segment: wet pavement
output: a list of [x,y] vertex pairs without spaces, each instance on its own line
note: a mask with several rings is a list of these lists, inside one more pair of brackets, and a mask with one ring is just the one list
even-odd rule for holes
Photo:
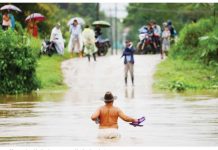
[[[66,84],[70,87],[68,91],[56,91],[35,93],[31,95],[17,96],[0,96],[0,146],[96,146],[218,146],[218,99],[207,95],[183,96],[172,94],[166,94],[154,93],[152,90],[152,76],[155,71],[155,67],[160,61],[160,55],[145,55],[141,56],[136,56],[135,71],[135,87],[131,86],[130,82],[125,88],[123,74],[124,76],[123,60],[118,56],[110,56],[97,58],[97,62],[92,61],[89,63],[87,59],[73,59],[63,62],[62,67]],[[121,134],[121,138],[117,140],[101,140],[97,139],[98,127],[90,118],[91,114],[104,103],[100,99],[104,94],[108,90],[119,97],[114,104],[118,106],[127,114],[134,117],[146,116],[146,120],[143,127],[133,127],[119,119],[119,130]]]

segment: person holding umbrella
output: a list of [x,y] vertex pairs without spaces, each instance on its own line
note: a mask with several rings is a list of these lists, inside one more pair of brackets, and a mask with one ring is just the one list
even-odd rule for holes
[[69,52],[71,52],[71,57],[73,56],[73,52],[78,54],[81,59],[82,57],[82,47],[83,49],[82,36],[81,34],[82,30],[80,24],[79,24],[77,19],[74,19],[72,24],[70,24],[70,34],[71,34],[69,43],[68,48],[69,48]]
[[[10,27],[11,27],[13,31],[15,27],[15,19],[13,15],[10,11],[13,10],[19,12],[21,12],[21,10],[17,7],[13,5],[4,5],[4,6],[0,8],[0,10],[6,10],[9,12],[4,12],[6,13],[2,16],[4,17],[3,20],[2,24],[3,30],[9,29],[7,28]],[[9,21],[8,19],[9,16]],[[9,22],[10,19],[10,24]],[[5,14],[5,18],[4,16]]]
[[2,18],[2,28],[3,30],[7,30],[11,25],[11,23],[10,16],[9,16],[7,11],[5,11]]
[[28,21],[27,30],[29,34],[36,38],[38,38],[38,29],[37,22],[35,21]]
[[28,23],[27,28],[29,29],[27,29],[30,34],[34,37],[37,38],[38,36],[38,28],[37,23],[43,21],[44,21],[45,18],[42,14],[38,13],[34,13],[30,15],[24,20]]
[[93,30],[89,28],[89,25],[86,25],[84,31],[83,30],[82,34],[84,45],[85,47],[84,52],[88,57],[89,63],[90,61],[90,56],[93,55],[94,59],[95,62],[96,60],[96,55],[97,49],[95,45],[95,34]]

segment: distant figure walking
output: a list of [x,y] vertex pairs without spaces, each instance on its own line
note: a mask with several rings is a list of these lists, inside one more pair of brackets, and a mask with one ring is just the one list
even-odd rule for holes
[[119,138],[120,136],[120,135],[118,131],[118,124],[117,122],[119,117],[123,120],[127,122],[138,122],[138,119],[135,119],[128,116],[123,113],[120,108],[113,106],[113,104],[114,100],[118,97],[114,96],[111,92],[106,92],[105,96],[104,94],[104,99],[105,105],[99,108],[91,117],[91,119],[97,123],[99,123],[99,132],[98,137],[101,138],[111,139],[114,138]]
[[84,31],[82,32],[82,36],[84,44],[85,47],[84,52],[88,57],[89,63],[90,61],[90,56],[93,55],[94,61],[96,61],[96,57],[97,47],[95,45],[95,33],[91,28],[90,30],[89,25],[86,25]]
[[71,34],[69,43],[68,48],[69,48],[69,52],[71,52],[72,53],[71,57],[72,55],[73,57],[73,52],[78,54],[81,59],[82,55],[82,50],[83,46],[82,39],[82,34],[81,36],[82,30],[80,25],[79,25],[77,20],[76,19],[72,22],[74,23],[70,25],[70,34]]
[[131,41],[128,40],[124,43],[126,43],[126,46],[121,57],[124,57],[124,62],[125,66],[124,68],[125,78],[124,76],[125,80],[125,85],[127,86],[128,71],[129,72],[130,72],[132,83],[133,86],[134,84],[134,52],[135,50]]

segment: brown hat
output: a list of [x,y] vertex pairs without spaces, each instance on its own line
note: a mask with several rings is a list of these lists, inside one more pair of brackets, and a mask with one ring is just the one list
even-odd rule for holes
[[114,95],[110,92],[106,92],[103,99],[104,99],[104,102],[111,102],[115,100],[116,98],[117,100],[117,96],[112,96]]

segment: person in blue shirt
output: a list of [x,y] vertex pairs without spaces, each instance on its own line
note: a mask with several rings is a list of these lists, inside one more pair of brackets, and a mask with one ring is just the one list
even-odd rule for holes
[[15,24],[15,19],[12,13],[9,12],[9,15],[11,23],[11,27],[14,32]]
[[130,40],[126,40],[126,46],[121,57],[124,57],[124,63],[125,67],[124,65],[125,77],[125,83],[126,87],[127,85],[128,72],[130,72],[132,83],[133,86],[134,84],[134,52],[135,50],[131,41]]

